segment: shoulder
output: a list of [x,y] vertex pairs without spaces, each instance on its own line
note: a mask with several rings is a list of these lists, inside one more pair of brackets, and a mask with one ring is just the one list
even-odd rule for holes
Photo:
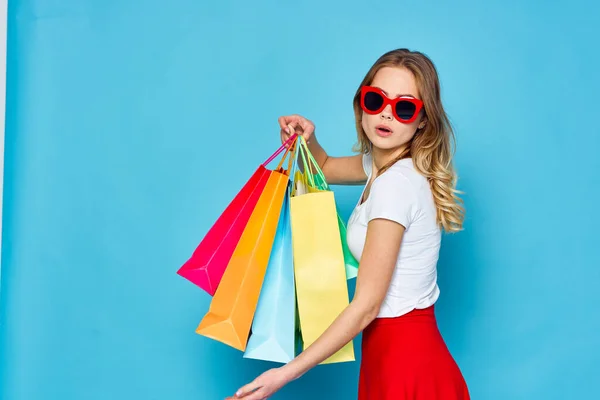
[[422,190],[423,185],[428,185],[427,179],[415,169],[412,159],[401,159],[393,165],[387,170],[373,181],[373,186],[377,186],[384,187],[388,190],[402,190],[407,196],[415,195]]
[[384,218],[393,220],[408,228],[410,224],[416,217],[419,207],[419,197],[418,193],[420,184],[418,176],[414,176],[414,172],[409,164],[401,160],[373,180],[367,204],[368,219]]
[[424,184],[428,184],[427,179],[420,173],[416,169],[413,163],[412,158],[408,158],[400,160],[390,167],[388,171],[397,176],[401,176],[411,184],[415,190],[420,190]]

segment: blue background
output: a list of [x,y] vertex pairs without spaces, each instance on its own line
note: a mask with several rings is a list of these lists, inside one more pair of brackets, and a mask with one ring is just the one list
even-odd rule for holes
[[[209,296],[176,274],[210,225],[255,169],[279,144],[277,117],[296,112],[314,120],[320,141],[331,155],[349,155],[356,139],[351,100],[359,82],[378,56],[392,48],[407,47],[428,53],[439,69],[445,104],[458,134],[456,161],[468,213],[464,232],[444,238],[440,264],[441,297],[437,308],[440,328],[469,385],[474,400],[600,398],[597,377],[600,372],[599,254],[597,242],[599,179],[598,74],[598,4],[593,2],[453,1],[305,1],[300,4],[260,1],[10,0],[9,20],[5,198],[0,311],[0,398],[4,400],[185,399],[220,399],[273,364],[241,358],[243,354],[193,332],[209,305]],[[284,388],[275,399],[355,399],[359,362],[321,366]],[[335,187],[337,201],[347,219],[361,187]]]

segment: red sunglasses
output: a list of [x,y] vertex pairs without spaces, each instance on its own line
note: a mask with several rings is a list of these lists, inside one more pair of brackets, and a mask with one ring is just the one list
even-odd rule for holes
[[391,105],[394,117],[401,123],[410,123],[414,121],[423,106],[423,102],[418,99],[410,97],[400,97],[393,99],[388,98],[381,89],[370,86],[363,86],[361,89],[361,107],[367,114],[378,114],[389,104]]

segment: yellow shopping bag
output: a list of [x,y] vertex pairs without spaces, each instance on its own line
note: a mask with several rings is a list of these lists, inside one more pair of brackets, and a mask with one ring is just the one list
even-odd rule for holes
[[[312,154],[307,153],[310,163],[307,167],[308,169],[303,172],[297,171],[291,179],[294,179],[297,195],[305,194],[307,191],[311,192],[330,191],[329,187],[325,180],[324,176]],[[358,271],[358,262],[349,249],[347,242],[347,231],[346,226],[339,213],[336,208],[337,216],[337,220],[344,257],[346,278],[349,280],[357,277]],[[312,179],[314,184],[310,185],[308,179]],[[311,165],[316,170],[314,174],[311,170]]]
[[[349,304],[349,296],[346,278],[344,256],[341,241],[334,195],[332,191],[318,189],[310,173],[295,175],[292,195],[290,205],[294,267],[300,329],[305,349],[313,343],[333,322]],[[341,349],[321,364],[351,361],[355,360],[353,342],[351,341]],[[300,136],[297,147],[303,159],[305,168],[310,168],[308,150],[304,139]]]

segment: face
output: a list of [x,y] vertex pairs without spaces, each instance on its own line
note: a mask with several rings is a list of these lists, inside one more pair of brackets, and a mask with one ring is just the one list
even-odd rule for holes
[[[402,147],[410,141],[418,128],[422,128],[426,122],[423,117],[423,110],[420,111],[414,121],[407,123],[401,122],[395,118],[394,111],[391,104],[387,104],[378,114],[372,114],[362,111],[362,126],[368,138],[375,148],[382,150],[392,151]],[[382,90],[384,95],[391,99],[402,98],[407,98],[420,99],[420,94],[417,88],[416,80],[411,72],[405,68],[391,67],[384,67],[377,72],[370,86],[378,88]],[[400,117],[404,117],[401,113]]]

